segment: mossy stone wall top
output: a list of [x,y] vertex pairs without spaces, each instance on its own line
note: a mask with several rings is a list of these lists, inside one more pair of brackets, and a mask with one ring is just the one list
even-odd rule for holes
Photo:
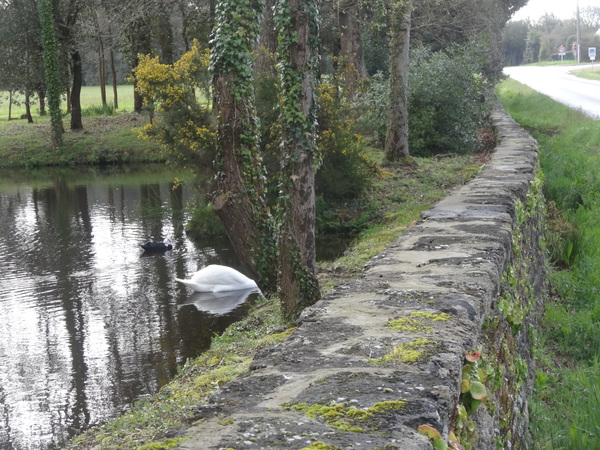
[[[542,206],[536,176],[538,144],[503,111],[496,111],[493,118],[500,140],[491,160],[476,179],[452,192],[367,265],[361,278],[349,284],[341,285],[301,315],[298,328],[287,341],[257,354],[249,374],[221,388],[198,414],[199,423],[190,430],[190,439],[178,447],[184,449],[252,448],[301,449],[306,448],[421,449],[433,448],[429,439],[418,432],[418,426],[427,425],[438,431],[444,440],[459,438],[462,445],[477,448],[512,448],[527,437],[527,395],[533,370],[529,339],[531,327],[535,324],[545,285],[543,254],[539,245]],[[474,386],[485,385],[486,391],[470,395],[467,382]],[[465,361],[466,352],[480,356],[476,362]]]

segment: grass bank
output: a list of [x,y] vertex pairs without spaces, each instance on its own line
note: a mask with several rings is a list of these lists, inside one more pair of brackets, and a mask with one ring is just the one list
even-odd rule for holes
[[[65,116],[63,121],[66,131],[64,137],[64,145],[55,151],[50,144],[50,127],[49,116],[41,116],[34,114],[34,123],[30,124],[24,119],[8,120],[8,107],[5,93],[0,92],[0,131],[0,167],[74,166],[150,162],[159,162],[165,159],[157,142],[138,139],[138,134],[135,128],[147,124],[147,117],[130,112],[133,106],[133,87],[124,85],[120,89],[120,99],[124,102],[118,111],[110,111],[113,115],[103,115],[106,110],[97,106],[99,102],[99,87],[86,87],[82,90],[83,130],[74,132],[69,130],[69,116]],[[24,106],[13,106],[12,117],[19,117],[24,111]]]
[[598,363],[600,346],[600,121],[594,121],[512,80],[507,80],[496,89],[503,107],[538,140],[541,166],[545,176],[544,192],[547,202],[547,228],[546,239],[550,262],[551,300],[546,306],[542,329],[538,331],[535,353],[538,365],[537,369],[534,395],[531,402],[530,417],[534,449],[583,449],[600,448],[600,367]]
[[[182,367],[178,376],[156,395],[137,402],[129,413],[114,419],[81,435],[68,445],[68,449],[88,449],[97,446],[103,449],[125,449],[129,448],[148,449],[169,448],[180,442],[182,432],[196,420],[195,412],[219,386],[248,371],[254,353],[262,347],[272,345],[286,338],[292,330],[285,325],[279,307],[278,299],[272,298],[257,305],[246,319],[230,326],[221,336],[214,338],[211,348],[205,353]],[[446,195],[451,188],[464,183],[478,173],[489,155],[481,154],[416,160],[411,166],[382,166],[382,174],[363,201],[363,212],[368,224],[341,258],[336,261],[320,264],[319,276],[323,292],[335,284],[358,277],[363,265],[396,239],[398,235],[419,218],[419,213]],[[372,154],[372,158],[381,160],[383,155]]]
[[600,65],[592,65],[594,66],[589,66],[583,69],[575,69],[572,73],[578,77],[593,80],[600,81]]

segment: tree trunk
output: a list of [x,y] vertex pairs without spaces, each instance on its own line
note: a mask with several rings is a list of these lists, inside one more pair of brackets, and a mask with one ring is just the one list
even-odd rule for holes
[[[222,8],[224,2],[218,5],[216,15],[216,30],[211,57],[217,124],[216,186],[213,198],[213,207],[222,222],[233,247],[248,276],[255,279],[264,291],[269,292],[275,289],[275,252],[273,223],[264,201],[265,185],[258,136],[258,122],[255,111],[251,72],[246,69],[252,65],[252,45],[255,41],[258,30],[257,24],[261,10],[259,1],[246,3],[240,2],[229,8]],[[234,32],[236,40],[231,39]],[[238,39],[241,34],[245,39]]]
[[142,113],[143,107],[143,98],[138,92],[136,88],[137,88],[137,82],[134,78],[133,88],[134,86],[134,112],[140,114]]
[[55,149],[62,146],[64,130],[62,120],[62,112],[60,106],[61,89],[58,66],[58,50],[55,33],[54,18],[53,19],[52,6],[49,0],[38,0],[38,10],[42,32],[43,54],[45,74],[48,96],[48,102],[51,118],[51,133],[52,147]]
[[8,115],[8,120],[9,122],[12,118],[12,105],[13,101],[12,99],[13,95],[13,91],[11,89],[9,92],[9,96]]
[[261,22],[261,28],[259,40],[259,50],[257,53],[257,58],[255,64],[255,74],[264,76],[266,74],[276,75],[276,70],[274,62],[274,58],[277,50],[277,33],[274,22],[273,11],[275,0],[266,0],[263,14]]
[[39,89],[38,93],[39,105],[39,115],[41,116],[45,116],[46,114],[46,94],[44,90],[45,89]]
[[[151,33],[150,27],[145,18],[142,17],[137,19],[128,26],[127,37],[130,43],[130,50],[133,56],[133,60],[130,61],[133,69],[137,67],[139,63],[138,54],[146,55],[151,53],[151,43],[149,37]],[[143,99],[136,89],[137,83],[134,72],[132,73],[134,81],[134,111],[139,114],[141,114],[143,109]]]
[[107,106],[106,81],[106,75],[104,55],[104,49],[102,40],[99,36],[98,57],[98,62],[99,80],[101,95],[102,106],[104,107]]
[[216,180],[216,187],[213,199],[213,208],[222,222],[233,248],[249,277],[261,281],[258,259],[260,255],[262,232],[257,225],[255,211],[257,207],[266,210],[266,205],[254,205],[251,199],[247,194],[244,157],[241,153],[241,136],[247,129],[239,118],[247,116],[244,105],[234,101],[229,88],[230,84],[225,74],[215,77],[214,86],[217,99],[218,117],[218,127],[217,132],[219,165]]
[[[181,24],[181,31],[180,29],[181,34],[180,36],[183,41],[184,45],[185,52],[189,51],[191,47],[188,37],[188,20],[186,17],[186,4],[184,0],[180,0],[176,3],[178,8],[182,19]],[[210,17],[214,17],[214,15]]]
[[73,75],[73,79],[71,95],[71,122],[70,126],[71,130],[83,130],[81,102],[82,72],[82,66],[81,57],[78,51],[76,50],[71,53],[71,59]]
[[25,95],[25,101],[26,115],[28,123],[32,123],[34,122],[31,114],[31,104],[30,99],[31,101],[31,95],[28,90],[26,90]]
[[392,29],[394,33],[390,43],[390,114],[388,123],[385,147],[386,158],[390,161],[398,161],[409,158],[408,131],[408,79],[410,36],[411,17],[412,11],[412,0],[403,0],[392,9]]
[[71,98],[71,86],[68,86],[67,85],[65,94],[66,98],[66,102],[67,108],[66,113],[68,116],[71,112],[72,107]]
[[119,109],[118,108],[118,98],[117,79],[117,75],[114,56],[112,30],[111,25],[109,20],[108,25],[108,30],[110,50],[109,51],[109,60],[110,64],[112,81],[113,95],[113,102],[115,110]]
[[106,88],[106,73],[105,64],[104,49],[104,45],[99,24],[97,12],[92,5],[92,15],[97,38],[98,42],[98,66],[99,80],[101,95],[102,106],[106,107],[107,103]]
[[281,94],[282,151],[281,158],[282,180],[280,209],[282,213],[279,237],[279,259],[280,276],[279,283],[283,312],[290,319],[294,318],[306,307],[317,301],[320,295],[316,271],[315,219],[316,215],[314,173],[316,142],[316,115],[314,86],[318,57],[318,38],[319,6],[316,0],[279,0],[275,19],[279,30],[280,77],[282,81]]
[[162,64],[172,64],[174,59],[173,54],[173,36],[170,18],[170,11],[164,11],[159,14],[159,31],[160,53],[160,59]]
[[351,100],[359,82],[367,78],[368,76],[364,58],[361,35],[358,20],[358,7],[355,0],[347,0],[339,4],[339,19],[340,36],[341,56],[350,67],[346,74],[346,95]]

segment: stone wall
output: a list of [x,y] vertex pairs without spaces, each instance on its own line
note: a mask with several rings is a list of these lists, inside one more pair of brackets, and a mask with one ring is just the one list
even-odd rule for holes
[[258,353],[249,374],[221,388],[199,413],[200,422],[190,430],[190,439],[179,447],[188,449],[231,448],[317,449],[375,448],[431,449],[433,441],[416,430],[439,433],[443,441],[460,439],[462,445],[478,449],[526,447],[527,423],[527,397],[534,369],[530,348],[545,287],[544,265],[540,242],[542,206],[539,180],[535,179],[537,163],[537,143],[502,111],[493,113],[500,142],[491,160],[476,179],[454,191],[426,213],[395,242],[368,264],[359,280],[337,288],[300,316],[298,328],[286,342]]

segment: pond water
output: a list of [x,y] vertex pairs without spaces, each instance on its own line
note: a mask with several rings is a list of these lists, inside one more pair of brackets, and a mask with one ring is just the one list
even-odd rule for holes
[[[194,195],[191,186],[172,183],[176,175],[161,167],[148,166],[138,170],[49,170],[37,172],[3,172],[0,177],[0,449],[47,449],[59,447],[70,437],[123,411],[142,395],[154,393],[176,373],[177,367],[207,348],[213,335],[244,315],[248,304],[234,299],[218,311],[195,296],[174,278],[185,278],[206,264],[215,263],[238,267],[227,241],[192,242],[185,234],[184,226],[189,217],[186,206]],[[139,246],[146,241],[170,238],[176,247],[167,253],[147,254]]]

